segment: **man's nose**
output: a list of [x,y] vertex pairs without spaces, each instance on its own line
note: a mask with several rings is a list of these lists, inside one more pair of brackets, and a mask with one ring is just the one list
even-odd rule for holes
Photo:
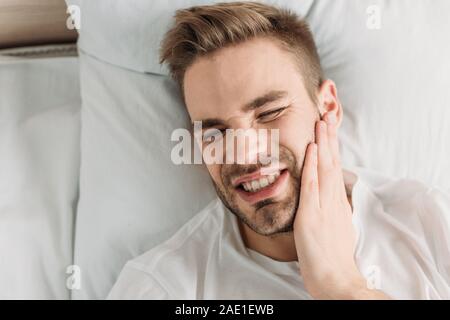
[[259,131],[263,129],[254,128],[252,120],[251,122],[249,118],[237,117],[229,121],[230,126],[229,128],[233,130],[233,141],[227,141],[226,145],[225,154],[228,157],[233,157],[233,163],[242,164],[257,164],[259,160],[259,155],[262,153],[267,154],[269,140],[266,133]]

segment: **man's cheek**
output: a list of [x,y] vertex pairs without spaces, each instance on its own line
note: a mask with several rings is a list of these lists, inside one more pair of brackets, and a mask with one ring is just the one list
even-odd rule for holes
[[219,165],[208,165],[207,167],[210,175],[216,185],[223,189],[226,189],[226,186],[224,186],[224,182],[221,175],[221,166]]
[[[288,132],[288,130],[283,130],[284,132],[280,139],[280,145],[281,145],[292,151],[296,159],[297,164],[298,168],[296,169],[300,169],[303,167],[304,159],[306,154],[306,150],[309,144],[315,141],[315,137],[314,128],[312,128],[307,131],[303,130],[302,129],[300,133],[299,130],[293,130]],[[296,139],[292,139],[293,136]]]

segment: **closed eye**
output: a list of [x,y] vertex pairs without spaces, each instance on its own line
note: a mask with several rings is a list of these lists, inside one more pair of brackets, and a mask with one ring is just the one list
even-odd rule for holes
[[257,119],[262,122],[268,122],[276,119],[282,112],[288,108],[289,107],[283,107],[277,109],[265,112],[262,113],[258,115]]

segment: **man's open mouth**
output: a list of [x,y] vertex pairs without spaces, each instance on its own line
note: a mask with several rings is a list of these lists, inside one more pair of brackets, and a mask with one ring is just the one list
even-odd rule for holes
[[263,175],[258,172],[244,176],[236,180],[234,184],[237,192],[243,200],[252,204],[265,199],[277,196],[284,189],[289,173],[287,169],[273,171],[274,172]]
[[253,193],[273,184],[280,175],[281,174],[280,172],[276,172],[276,173],[269,175],[261,177],[261,178],[248,181],[244,182],[239,185],[239,187],[243,189],[247,192]]

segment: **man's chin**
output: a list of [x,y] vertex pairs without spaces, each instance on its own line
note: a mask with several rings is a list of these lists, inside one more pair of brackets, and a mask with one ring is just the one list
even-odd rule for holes
[[251,230],[260,235],[263,236],[271,237],[283,234],[292,232],[293,230],[293,224],[291,223],[287,223],[283,225],[271,226],[252,226],[254,227],[249,226]]
[[253,204],[243,200],[238,194],[232,191],[228,196],[214,183],[218,195],[224,204],[242,223],[255,232],[264,236],[271,236],[282,233],[291,232],[293,228],[293,223],[298,202],[298,198],[295,194],[299,194],[297,188],[293,187],[289,188],[290,190],[283,194],[278,196],[261,200]]
[[285,207],[292,207],[283,203],[277,202],[271,199],[268,199],[257,203],[251,210],[239,210],[238,218],[252,230],[260,235],[269,236],[288,232],[292,232],[295,213],[292,209],[290,210]]

